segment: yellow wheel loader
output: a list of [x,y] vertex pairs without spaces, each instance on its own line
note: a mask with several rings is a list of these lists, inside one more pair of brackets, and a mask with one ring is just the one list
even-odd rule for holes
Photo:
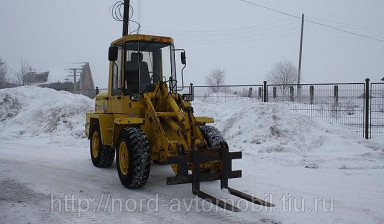
[[192,192],[199,197],[225,209],[236,211],[240,210],[234,206],[205,193],[200,190],[200,182],[220,180],[222,189],[227,189],[231,194],[263,206],[274,206],[272,204],[228,187],[228,179],[241,177],[241,170],[232,171],[232,160],[242,158],[241,152],[229,152],[228,146],[217,129],[205,124],[214,122],[213,118],[201,117],[195,117],[191,104],[192,94],[179,94],[177,85],[176,74],[175,52],[181,51],[181,63],[186,65],[185,50],[175,49],[173,39],[166,37],[143,35],[128,35],[126,17],[124,21],[123,37],[113,42],[110,47],[108,56],[110,63],[108,92],[98,94],[95,99],[95,112],[86,114],[86,133],[90,141],[90,151],[92,162],[96,167],[104,168],[111,166],[116,154],[116,166],[121,183],[128,188],[139,188],[145,185],[149,177],[151,162],[171,165],[176,176],[165,178],[168,185],[192,183]]

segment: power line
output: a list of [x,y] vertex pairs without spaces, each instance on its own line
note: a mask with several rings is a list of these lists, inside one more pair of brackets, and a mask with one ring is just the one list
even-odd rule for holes
[[340,24],[340,25],[352,27],[365,29],[370,30],[384,30],[384,27],[368,26],[364,25],[354,24],[338,21],[334,20],[326,19],[315,17],[309,17],[315,20],[317,20],[329,22]]
[[216,30],[212,29],[206,30],[185,30],[175,29],[161,28],[147,25],[143,25],[142,27],[156,30],[167,31],[183,33],[222,33],[242,31],[247,32],[251,31],[254,29],[258,29],[266,27],[266,28],[271,27],[276,27],[271,25],[275,25],[279,24],[279,26],[292,25],[293,25],[293,23],[289,21],[285,20],[284,21],[280,21],[271,23],[264,24],[260,24],[256,26],[237,27],[235,28],[218,29]]
[[238,0],[255,6],[262,8],[281,14],[291,17],[298,19],[301,19],[301,17],[297,16],[281,11],[271,8],[265,6],[252,2],[245,0]]
[[374,40],[380,42],[384,42],[384,40],[378,38],[365,35],[350,31],[335,27],[331,26],[318,22],[306,19],[305,21],[321,26],[338,31],[353,35],[369,39]]
[[[368,39],[380,42],[384,42],[384,40],[374,37],[358,33],[350,31],[332,26],[322,23],[307,19],[305,19],[305,21],[311,23],[321,26],[338,31],[346,33],[352,35],[357,36]],[[294,16],[296,15],[291,14],[268,7],[249,1],[245,0],[239,0],[239,1],[255,6],[271,11],[287,16],[298,19],[302,19],[298,16]]]
[[[246,36],[258,34],[261,31],[269,32],[282,31],[288,29],[292,30],[297,28],[297,26],[292,23],[288,24],[278,26],[264,27],[256,28],[251,30],[247,30],[240,32],[235,32],[215,33],[203,33],[205,32],[199,33],[188,33],[178,32],[180,33],[170,31],[174,33],[173,36],[178,36],[199,37],[224,37],[231,36],[240,37],[246,35]],[[158,33],[162,33],[165,31],[163,30],[162,30]],[[151,29],[146,29],[151,31],[153,30]],[[152,31],[156,31],[156,28],[155,30]],[[169,35],[169,34],[170,33],[166,34]]]
[[207,39],[188,39],[190,38],[184,39],[183,37],[179,38],[177,38],[179,42],[180,41],[192,42],[207,43],[217,43],[221,42],[225,43],[236,42],[236,43],[243,42],[257,41],[282,37],[290,35],[299,33],[299,30],[293,30],[295,31],[289,30],[291,31],[287,30],[283,32],[280,32],[284,30],[282,30],[272,33],[264,33],[261,35],[242,36],[229,38],[217,38],[211,39],[213,38]]

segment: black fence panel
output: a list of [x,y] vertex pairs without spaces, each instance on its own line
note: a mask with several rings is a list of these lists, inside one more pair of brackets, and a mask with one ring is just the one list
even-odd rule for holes
[[370,94],[370,137],[371,137],[384,134],[384,83],[371,83]]
[[332,83],[330,84],[312,84],[290,85],[268,85],[268,101],[273,102],[284,103],[293,111],[299,112],[315,118],[323,120],[330,123],[336,123],[346,125],[356,132],[364,134],[364,100],[365,83]]
[[366,108],[371,111],[370,107],[366,105],[366,83],[333,83],[317,84],[283,85],[282,84],[272,85],[264,83],[264,85],[236,85],[214,86],[196,86],[190,87],[190,92],[193,93],[195,100],[201,100],[211,102],[225,102],[233,100],[239,101],[260,102],[273,102],[286,104],[290,110],[332,123],[340,124],[348,126],[350,130],[361,134],[363,137],[368,138],[368,133],[372,134],[384,132],[382,128],[384,119],[384,109],[383,105],[384,95],[384,91],[378,83],[372,84],[371,91],[375,92],[375,97],[371,100],[372,110],[369,124],[365,122],[366,116],[370,116],[366,112]]

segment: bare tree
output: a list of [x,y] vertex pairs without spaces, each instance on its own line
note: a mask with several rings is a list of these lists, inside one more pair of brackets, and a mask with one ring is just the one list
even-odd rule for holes
[[284,85],[293,84],[297,83],[298,73],[298,68],[290,61],[286,60],[282,60],[274,65],[274,66],[267,76],[267,80],[273,84],[282,84]]
[[210,90],[215,93],[219,92],[221,89],[220,85],[221,86],[225,84],[225,71],[221,69],[217,68],[213,70],[212,70],[208,76],[206,76],[206,82],[205,80],[206,85],[210,86]]
[[3,88],[4,87],[7,80],[6,81],[6,77],[8,69],[6,64],[0,57],[0,88]]
[[[20,68],[19,68],[18,72],[14,73],[13,77],[12,78],[13,83],[17,84],[22,85],[26,84],[24,78],[23,80],[24,75],[25,75],[30,72],[34,71],[34,70],[30,64],[25,60],[22,60],[20,64]],[[30,82],[35,80],[27,80],[27,82]]]

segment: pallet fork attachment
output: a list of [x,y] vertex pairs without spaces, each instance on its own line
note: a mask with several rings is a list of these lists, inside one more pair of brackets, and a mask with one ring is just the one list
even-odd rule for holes
[[[242,152],[230,152],[226,142],[222,142],[218,148],[212,148],[201,150],[195,150],[191,151],[191,155],[180,155],[168,158],[168,164],[177,164],[177,175],[173,177],[167,177],[167,184],[170,185],[192,183],[192,193],[198,197],[211,203],[219,207],[231,211],[238,212],[241,210],[233,205],[208,194],[200,190],[200,183],[205,181],[220,180],[221,182],[221,189],[227,189],[230,194],[248,201],[258,205],[269,207],[273,207],[276,205],[234,189],[228,186],[228,179],[235,178],[240,178],[242,174],[241,170],[232,171],[232,159],[242,159]],[[202,173],[200,169],[200,163],[214,162],[217,161],[221,161],[221,172]],[[188,174],[188,168],[191,163],[192,165],[192,174]]]

